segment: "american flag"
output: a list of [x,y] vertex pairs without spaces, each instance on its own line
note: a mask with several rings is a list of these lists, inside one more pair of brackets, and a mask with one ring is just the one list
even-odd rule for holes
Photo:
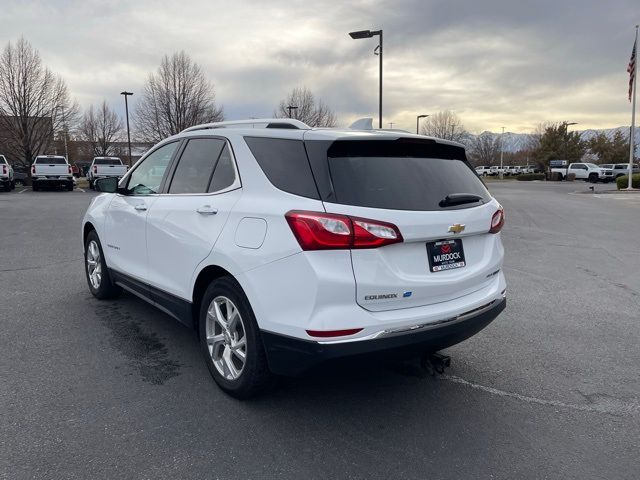
[[629,63],[627,70],[630,76],[629,81],[629,90],[628,95],[629,101],[631,101],[632,95],[633,85],[635,73],[636,53],[637,39],[634,45]]

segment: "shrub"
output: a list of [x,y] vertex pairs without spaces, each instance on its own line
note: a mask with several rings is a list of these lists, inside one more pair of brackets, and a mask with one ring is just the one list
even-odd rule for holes
[[[618,190],[623,189],[628,187],[628,175],[623,175],[625,176],[621,176],[616,179],[617,187]],[[632,179],[632,187],[635,188],[640,188],[640,174],[633,174]]]
[[576,174],[574,173],[570,173],[566,175],[566,181],[574,181],[576,177]]
[[545,178],[545,174],[543,173],[540,173],[536,174],[521,174],[516,177],[518,181],[525,181],[540,180],[544,180]]

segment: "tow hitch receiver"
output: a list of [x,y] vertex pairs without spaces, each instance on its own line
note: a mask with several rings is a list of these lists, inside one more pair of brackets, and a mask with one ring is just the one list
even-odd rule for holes
[[436,373],[443,374],[446,368],[450,367],[451,363],[451,360],[449,356],[438,353],[426,353],[421,358],[421,367],[428,372],[431,376],[435,376]]

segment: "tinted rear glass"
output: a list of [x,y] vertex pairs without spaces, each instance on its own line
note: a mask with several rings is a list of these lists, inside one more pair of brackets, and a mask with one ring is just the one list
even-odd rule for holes
[[35,163],[40,164],[58,165],[65,164],[67,163],[65,159],[60,157],[53,157],[49,158],[43,157],[37,157]]
[[303,142],[298,140],[256,137],[245,137],[246,142],[261,168],[271,183],[277,188],[286,192],[315,199],[320,198],[315,184]]
[[[327,153],[330,176],[335,194],[335,203],[367,207],[401,210],[427,211],[444,209],[438,204],[448,195],[458,193],[478,195],[486,202],[491,198],[488,192],[473,170],[466,161],[463,148],[427,142],[415,142],[384,141],[337,141],[329,148]],[[475,202],[446,208],[466,208],[476,206],[481,202]]]
[[121,160],[117,159],[95,159],[94,162],[95,165],[122,165],[122,164]]

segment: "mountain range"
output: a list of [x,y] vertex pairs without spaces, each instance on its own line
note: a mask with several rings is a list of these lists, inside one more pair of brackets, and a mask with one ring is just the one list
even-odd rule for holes
[[[533,134],[522,133],[505,132],[503,138],[504,152],[514,152],[526,149],[527,146]],[[595,129],[577,130],[581,135],[584,140],[588,140],[597,134],[603,132],[610,139],[619,131],[628,137],[630,126],[621,126],[613,128],[599,130]],[[469,146],[471,146],[476,138],[481,135],[490,135],[494,138],[499,138],[501,134],[493,132],[486,131],[477,135],[469,133],[466,139],[462,142]],[[636,155],[640,154],[640,127],[635,127],[636,149]]]

